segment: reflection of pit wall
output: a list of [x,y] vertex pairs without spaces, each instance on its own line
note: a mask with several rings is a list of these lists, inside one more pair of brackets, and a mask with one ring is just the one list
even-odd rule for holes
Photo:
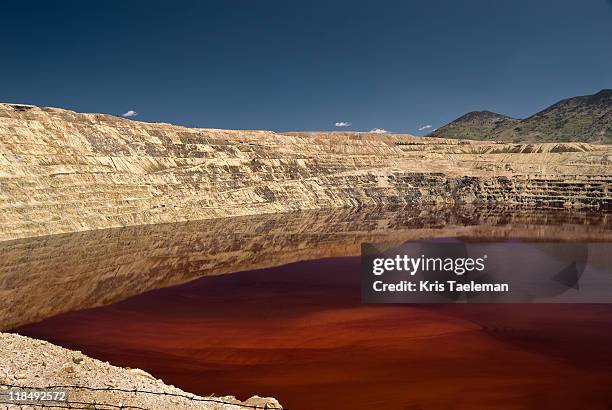
[[407,255],[397,255],[393,258],[374,258],[372,272],[375,275],[381,275],[387,271],[403,271],[413,276],[419,272],[440,271],[452,272],[457,275],[462,275],[467,272],[477,271],[482,272],[485,268],[485,262],[487,255],[477,258],[451,258],[427,257],[424,255],[414,258]]
[[[378,250],[377,245],[362,246],[362,300],[366,303],[516,303],[529,302],[552,303],[612,303],[612,255],[610,243],[550,243],[532,242],[466,243],[410,242],[398,247],[381,247],[382,251]],[[452,261],[488,256],[482,270],[475,270],[459,275],[451,270],[436,269],[414,271],[413,266],[408,263],[409,269],[396,269],[399,260],[402,265],[406,256],[417,260],[432,254],[443,259],[446,252],[453,254]],[[443,287],[437,287],[430,292],[418,292],[420,282],[447,285]],[[451,289],[504,289],[507,284],[508,292],[467,291],[461,293],[448,291]],[[409,289],[405,281],[415,283],[417,291],[409,292],[402,289]],[[397,292],[387,292],[386,289],[397,289]]]
[[577,241],[600,241],[610,237],[612,230],[612,214],[573,210],[520,209],[504,207],[480,207],[466,205],[459,207],[385,207],[307,211],[210,220],[171,224],[150,225],[92,231],[0,242],[0,328],[6,330],[71,310],[85,309],[110,304],[155,289],[181,284],[206,275],[217,275],[252,269],[261,269],[288,263],[330,257],[359,256],[361,243],[386,242],[395,244],[424,238],[449,237],[506,238],[542,240],[548,238]]

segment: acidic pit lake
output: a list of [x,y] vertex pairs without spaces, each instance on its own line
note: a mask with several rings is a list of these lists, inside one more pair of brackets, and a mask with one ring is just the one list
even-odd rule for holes
[[[139,367],[180,388],[199,394],[235,395],[242,400],[254,394],[273,396],[290,409],[326,408],[331,409],[434,409],[501,408],[508,409],[609,408],[612,402],[612,305],[488,305],[365,305],[361,303],[359,245],[363,241],[378,242],[449,236],[494,239],[603,240],[611,238],[608,216],[579,214],[503,213],[496,211],[453,211],[440,220],[402,210],[350,215],[309,214],[259,217],[254,220],[214,221],[192,225],[134,228],[13,242],[0,252],[14,272],[30,272],[30,282],[47,278],[47,292],[32,293],[30,302],[1,316],[4,329],[52,342],[119,366]],[[4,292],[12,303],[22,296],[16,276],[6,276]],[[67,251],[61,258],[55,256],[57,248]],[[26,254],[30,265],[22,266]]]

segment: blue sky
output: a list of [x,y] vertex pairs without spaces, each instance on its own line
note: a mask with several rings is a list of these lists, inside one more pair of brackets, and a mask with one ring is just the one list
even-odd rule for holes
[[[204,127],[283,130],[380,129],[417,134],[423,125],[440,126],[469,111],[486,109],[522,118],[560,99],[612,87],[612,0],[523,0],[333,1],[246,0],[206,1],[60,1],[16,1],[4,4],[0,13],[0,101],[62,107],[79,111],[119,114],[132,110],[138,113],[135,119]],[[351,127],[336,127],[335,122],[351,122]]]

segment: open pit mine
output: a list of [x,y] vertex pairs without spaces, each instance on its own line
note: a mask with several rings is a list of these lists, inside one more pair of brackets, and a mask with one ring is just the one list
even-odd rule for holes
[[83,114],[61,109],[0,103],[0,240],[123,226],[197,220],[242,215],[284,212],[296,210],[384,205],[418,205],[476,203],[492,203],[522,206],[611,209],[612,151],[611,146],[583,143],[552,143],[528,144],[439,139],[394,134],[246,131],[190,128],[166,124],[138,122],[103,114]]
[[[176,285],[206,275],[216,275],[322,257],[358,255],[360,241],[403,241],[412,239],[455,236],[535,239],[553,236],[561,240],[609,240],[612,172],[612,146],[583,143],[506,143],[368,133],[247,131],[189,128],[167,124],[138,122],[109,115],[78,113],[62,109],[0,103],[0,330],[6,330],[68,311],[102,306],[154,289]],[[0,383],[7,385],[64,385],[87,381],[132,391],[136,388],[177,395],[170,404],[165,395],[144,403],[132,395],[116,393],[116,398],[86,391],[74,393],[80,401],[110,400],[150,408],[281,408],[276,399],[255,397],[242,404],[232,397],[194,399],[143,371],[118,368],[46,342],[0,332],[0,341],[6,348],[0,351]],[[562,208],[554,217],[546,213],[546,208]],[[44,380],[35,372],[44,366]]]

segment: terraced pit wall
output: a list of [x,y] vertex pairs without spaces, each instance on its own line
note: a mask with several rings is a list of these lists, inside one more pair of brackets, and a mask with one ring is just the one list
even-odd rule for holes
[[207,219],[218,217],[325,208],[376,206],[392,204],[415,205],[493,202],[497,203],[560,207],[612,208],[612,147],[585,144],[506,144],[421,138],[408,135],[353,133],[277,133],[269,131],[241,131],[188,128],[166,124],[143,123],[102,114],[82,114],[60,109],[0,103],[0,240],[122,226]]

